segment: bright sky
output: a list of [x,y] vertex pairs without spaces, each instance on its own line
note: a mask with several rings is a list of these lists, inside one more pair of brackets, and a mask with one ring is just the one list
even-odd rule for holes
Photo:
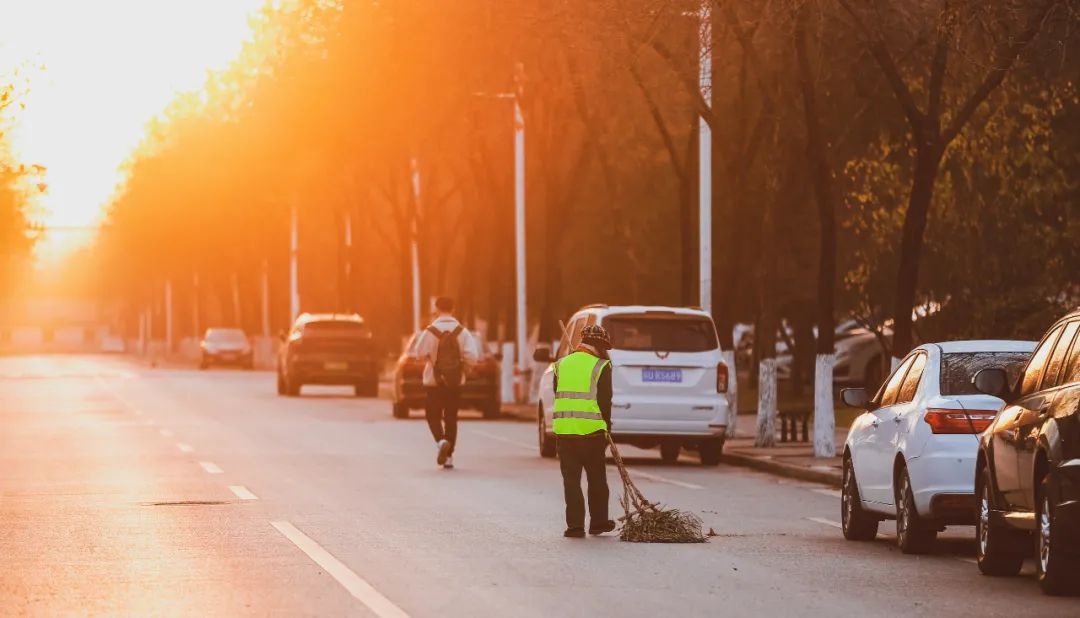
[[[0,0],[0,75],[8,76],[19,66],[30,82],[24,110],[15,112],[15,127],[10,137],[12,152],[20,162],[46,165],[48,192],[37,199],[40,214],[34,217],[48,226],[67,228],[92,226],[101,221],[102,209],[122,178],[120,167],[141,140],[147,122],[162,111],[178,93],[201,88],[209,70],[223,68],[239,54],[243,41],[251,36],[248,19],[266,0]],[[92,232],[53,232],[39,248],[39,256],[47,260],[58,257],[92,237]]]

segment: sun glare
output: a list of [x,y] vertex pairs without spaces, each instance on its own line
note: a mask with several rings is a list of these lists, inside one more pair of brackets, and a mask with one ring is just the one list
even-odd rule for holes
[[0,75],[8,77],[18,71],[28,90],[20,100],[26,107],[12,106],[11,150],[17,162],[45,165],[46,192],[34,198],[34,218],[48,229],[39,250],[39,258],[48,260],[65,254],[92,237],[92,228],[102,220],[103,208],[122,178],[121,166],[139,144],[148,122],[180,93],[201,88],[210,70],[224,68],[238,53],[251,32],[249,18],[266,0],[14,0],[0,0]]

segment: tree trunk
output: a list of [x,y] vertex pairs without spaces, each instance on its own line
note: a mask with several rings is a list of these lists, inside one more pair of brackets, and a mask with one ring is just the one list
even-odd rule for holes
[[776,265],[775,243],[776,239],[775,213],[776,203],[780,198],[775,176],[770,183],[762,220],[762,256],[759,262],[759,289],[758,302],[759,318],[754,337],[759,349],[758,376],[758,398],[756,447],[769,447],[775,445],[775,428],[777,413],[777,387],[775,354],[777,321],[773,288]]
[[912,316],[919,273],[919,265],[927,221],[942,152],[937,146],[922,142],[917,148],[913,183],[903,227],[894,310],[894,334],[892,346],[893,364],[913,347],[912,326]]
[[814,375],[814,454],[818,457],[831,457],[835,455],[835,410],[833,400],[833,369],[835,365],[834,338],[835,325],[834,306],[836,271],[836,231],[834,193],[826,143],[823,134],[818,110],[816,89],[806,47],[806,5],[796,8],[794,40],[807,136],[807,154],[812,171],[812,180],[818,209],[820,244],[817,289],[817,317],[818,331]]

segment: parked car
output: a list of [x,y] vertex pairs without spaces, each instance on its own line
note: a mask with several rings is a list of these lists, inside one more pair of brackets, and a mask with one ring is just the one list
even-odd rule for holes
[[205,333],[200,343],[200,369],[206,369],[214,365],[234,365],[249,369],[253,368],[253,351],[249,338],[241,328],[209,328]]
[[[834,344],[836,359],[833,382],[840,385],[862,386],[872,391],[880,386],[886,373],[887,360],[877,336],[871,331],[849,320],[839,324],[835,332]],[[777,379],[790,379],[793,357],[790,350],[784,344],[778,344],[781,348],[777,353]],[[890,345],[892,338],[892,329],[885,327],[882,334]]]
[[[582,329],[588,324],[600,324],[609,331],[613,346],[610,355],[613,370],[612,439],[647,449],[659,445],[662,458],[670,463],[676,461],[682,448],[696,449],[704,465],[717,465],[720,459],[728,425],[727,387],[729,378],[727,366],[722,362],[714,323],[708,313],[697,309],[671,307],[590,305],[572,315],[554,360],[548,348],[539,348],[534,357],[537,362],[551,363],[573,351],[579,342]],[[545,457],[555,457],[555,441],[552,433],[553,389],[553,365],[549,365],[539,382],[538,405],[538,439],[540,454]]]
[[1003,401],[975,390],[970,380],[977,371],[987,368],[1018,374],[1036,344],[1028,341],[960,341],[924,344],[911,351],[871,399],[864,388],[843,389],[842,398],[847,405],[867,410],[853,421],[843,452],[842,525],[844,536],[850,540],[872,540],[882,519],[897,519],[897,545],[905,554],[924,553],[932,547],[938,532],[948,525],[969,525],[973,523],[978,434],[989,425]]
[[378,393],[379,365],[370,330],[361,317],[355,314],[301,314],[287,335],[283,335],[277,361],[277,389],[279,395],[298,396],[303,385],[309,384],[353,386],[356,396],[376,397]]
[[1003,399],[1006,403],[982,437],[976,465],[978,494],[977,555],[980,572],[989,575],[1017,575],[1035,537],[1037,576],[1044,593],[1059,594],[1080,589],[1080,333],[1080,310],[1057,321],[1048,331],[1020,375],[1016,378],[998,369],[984,369],[975,375],[974,384],[980,391]]
[[[462,388],[460,404],[463,409],[474,409],[482,412],[484,418],[497,418],[501,412],[501,379],[499,362],[500,356],[489,353],[481,341],[477,340],[477,347],[481,352],[481,356],[475,365],[467,368],[466,381]],[[394,418],[407,418],[412,409],[424,409],[426,405],[426,394],[422,382],[425,361],[417,357],[416,346],[419,333],[415,333],[409,340],[395,366],[393,378],[393,399],[392,410]]]

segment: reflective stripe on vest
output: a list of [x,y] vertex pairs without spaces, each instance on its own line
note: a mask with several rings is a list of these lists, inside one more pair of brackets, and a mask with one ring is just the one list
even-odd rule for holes
[[553,416],[553,432],[558,435],[585,435],[607,429],[598,404],[597,397],[599,377],[604,367],[610,363],[585,352],[575,352],[558,361],[555,366],[558,390],[555,397]]

